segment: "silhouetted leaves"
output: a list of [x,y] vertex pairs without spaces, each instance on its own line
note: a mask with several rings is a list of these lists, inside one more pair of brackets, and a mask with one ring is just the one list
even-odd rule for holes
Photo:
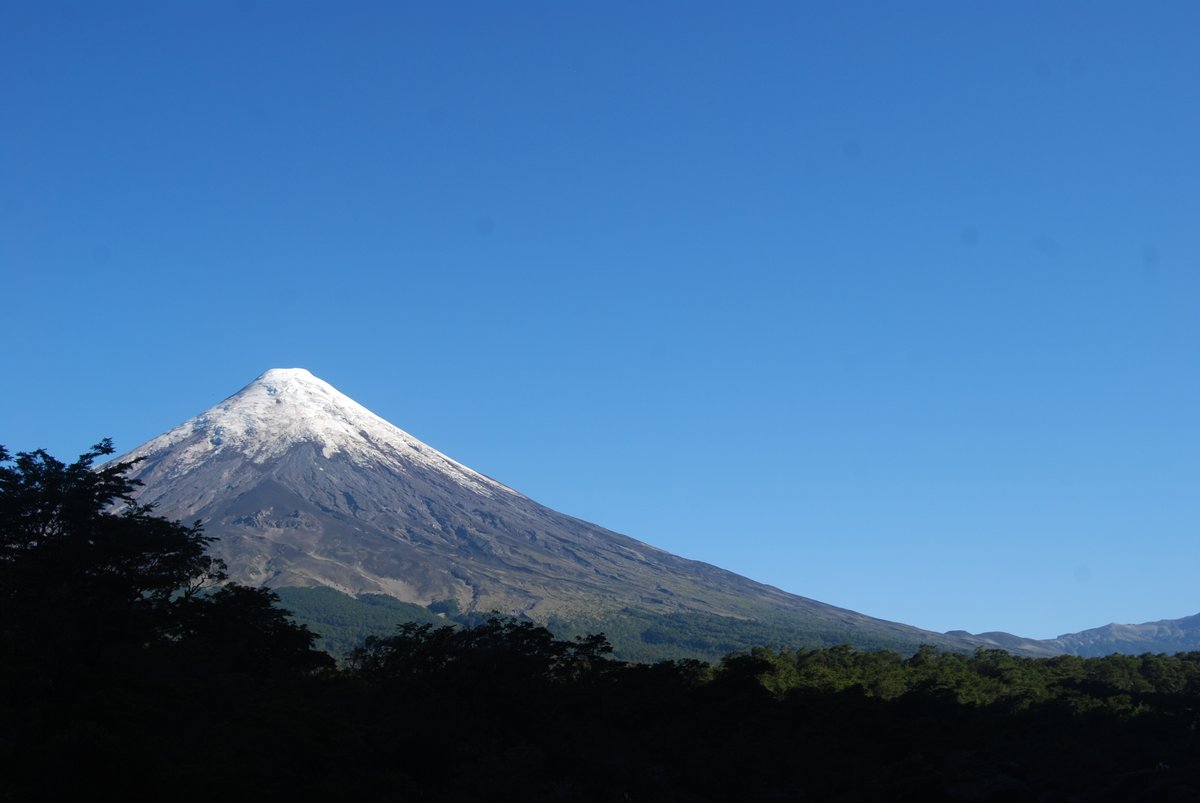
[[130,494],[136,485],[123,476],[130,464],[116,464],[93,470],[94,459],[114,452],[110,443],[103,440],[69,466],[40,451],[0,457],[0,646],[7,665],[40,666],[42,671],[99,664],[123,651],[136,650],[162,638],[171,627],[178,596],[189,597],[206,584],[221,581],[224,567],[204,554],[209,541],[197,526],[188,527],[153,516],[149,508],[135,503]]

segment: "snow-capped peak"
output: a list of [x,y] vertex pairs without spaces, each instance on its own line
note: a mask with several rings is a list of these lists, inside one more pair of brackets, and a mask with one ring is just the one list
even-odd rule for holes
[[122,459],[153,458],[169,451],[169,475],[179,476],[218,454],[238,452],[256,463],[265,463],[303,442],[319,446],[326,460],[340,454],[357,464],[368,467],[383,465],[404,472],[414,465],[434,470],[478,493],[489,496],[496,492],[517,493],[453,460],[376,415],[303,368],[271,368],[226,400],[136,449]]

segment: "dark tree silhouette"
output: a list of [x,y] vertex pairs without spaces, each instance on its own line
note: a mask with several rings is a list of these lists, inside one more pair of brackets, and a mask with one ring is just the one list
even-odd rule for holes
[[149,653],[205,654],[208,663],[221,654],[240,666],[266,670],[266,664],[252,656],[279,650],[269,666],[315,667],[330,660],[312,649],[313,634],[287,621],[285,612],[272,607],[277,598],[269,592],[229,585],[212,594],[226,579],[223,564],[205,553],[212,539],[204,535],[198,523],[188,526],[155,516],[150,506],[138,504],[132,494],[139,483],[125,476],[132,463],[122,462],[95,467],[96,459],[115,452],[106,438],[68,466],[41,450],[11,455],[0,446],[0,658],[9,671],[29,670],[51,674],[90,672],[106,667],[126,666]]
[[112,443],[105,439],[68,466],[41,450],[10,455],[0,448],[0,472],[0,639],[7,665],[47,664],[53,667],[91,665],[113,654],[155,641],[166,631],[176,596],[192,596],[202,585],[223,579],[222,566],[204,554],[209,541],[196,526],[188,527],[152,516],[148,506],[138,505],[130,495],[136,485],[123,475],[130,464],[115,464],[95,470],[95,459],[113,453]]
[[124,465],[92,465],[113,449],[104,441],[67,466],[40,452],[0,455],[0,800],[70,800],[94,797],[208,802],[216,792],[273,800],[345,799],[570,801],[589,800],[719,801],[796,800],[1090,801],[1200,800],[1200,654],[1029,659],[990,649],[969,655],[922,649],[912,656],[835,647],[764,647],[729,655],[716,666],[687,661],[634,666],[611,660],[603,635],[563,641],[533,622],[504,619],[458,622],[462,627],[410,623],[359,648],[342,671],[311,672],[331,659],[311,649],[313,634],[291,623],[272,592],[226,583],[222,567],[204,554],[209,540],[198,527],[164,521],[134,501]]
[[476,684],[514,689],[572,682],[620,665],[606,657],[613,650],[603,635],[591,635],[570,641],[556,639],[548,629],[530,622],[494,617],[470,628],[434,627],[429,624],[405,623],[390,637],[369,637],[364,645],[350,654],[350,665],[364,677],[395,682],[414,681],[423,683],[454,684],[473,678]]
[[179,600],[170,644],[177,657],[188,663],[192,671],[211,670],[239,673],[261,678],[293,675],[333,666],[333,661],[327,654],[313,649],[314,633],[289,621],[287,611],[277,606],[278,596],[270,590],[229,583],[213,594],[201,597],[193,596]]

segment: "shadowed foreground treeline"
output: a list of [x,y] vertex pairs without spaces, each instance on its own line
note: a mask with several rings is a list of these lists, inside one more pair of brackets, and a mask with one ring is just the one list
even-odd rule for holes
[[469,628],[412,623],[362,645],[341,668],[312,647],[313,634],[289,621],[270,592],[225,583],[221,567],[203,556],[207,540],[197,528],[162,521],[132,502],[120,466],[94,471],[90,463],[109,448],[105,443],[68,467],[39,452],[0,461],[0,801],[106,798],[153,800],[514,800],[531,801],[942,800],[949,801],[1200,800],[1200,654],[1028,659],[993,650],[964,656],[925,648],[910,656],[841,648],[735,652],[713,666],[693,660],[631,665],[613,660],[602,635],[564,641],[532,623],[494,619]]
[[1020,659],[996,651],[969,656],[922,651],[910,658],[844,649],[731,655],[716,666],[692,662],[625,664],[606,659],[603,637],[563,642],[531,623],[493,620],[472,629],[410,625],[357,651],[345,669],[314,671],[262,662],[207,661],[194,665],[148,659],[77,673],[68,689],[6,673],[2,748],[7,800],[66,799],[93,788],[149,799],[207,800],[212,798],[341,799],[364,796],[404,800],[955,800],[1194,800],[1200,787],[1196,727],[1200,697],[1200,654],[1140,657]]

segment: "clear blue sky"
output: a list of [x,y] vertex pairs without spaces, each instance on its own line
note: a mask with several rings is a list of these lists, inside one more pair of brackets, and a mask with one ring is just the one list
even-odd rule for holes
[[1200,600],[1200,6],[1192,2],[557,3],[0,2],[0,285],[6,338],[0,357],[0,444],[72,456],[107,434],[125,451],[218,401],[270,367],[304,366],[420,439],[552,507],[809,597],[933,629],[1005,630],[1042,638],[1097,625],[1193,615]]

